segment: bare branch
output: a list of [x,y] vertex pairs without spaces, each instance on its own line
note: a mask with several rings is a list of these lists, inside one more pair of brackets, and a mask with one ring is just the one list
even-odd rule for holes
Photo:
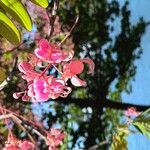
[[78,22],[79,18],[79,16],[77,16],[75,21],[70,31],[69,32],[64,38],[58,45],[59,46],[61,46],[64,41],[65,43],[65,41],[71,34]]
[[12,79],[14,72],[15,72],[18,60],[18,57],[16,57],[13,68],[6,80],[3,81],[0,85],[0,90],[1,90],[7,86]]
[[50,25],[49,28],[50,26],[49,31],[47,37],[47,38],[49,41],[54,31],[54,25],[56,17],[56,13],[58,8],[59,2],[58,0],[55,0],[53,6],[51,13],[49,13],[49,8],[48,10],[49,6],[46,10],[46,12],[49,19],[49,23]]
[[66,97],[68,98],[59,98],[56,100],[50,100],[52,101],[56,101],[54,102],[61,103],[67,105],[72,104],[72,103],[82,108],[85,107],[90,107],[98,109],[100,109],[104,107],[107,108],[121,110],[126,110],[130,107],[135,107],[137,111],[144,111],[148,109],[149,107],[150,109],[150,106],[149,105],[145,106],[147,105],[140,105],[127,103],[121,102],[116,102],[109,99],[104,99],[106,100],[101,99],[97,100],[87,99],[81,99],[77,98],[79,99],[72,98]]
[[104,145],[111,144],[107,141],[104,141],[100,142],[100,143],[93,146],[87,149],[88,150],[97,150],[99,148]]

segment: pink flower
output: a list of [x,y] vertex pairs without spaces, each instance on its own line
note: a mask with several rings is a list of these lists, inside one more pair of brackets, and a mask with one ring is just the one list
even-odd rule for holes
[[82,73],[84,68],[84,64],[82,63],[85,63],[89,65],[89,69],[88,73],[93,73],[94,69],[95,66],[93,61],[90,59],[84,59],[80,60],[74,60],[70,61],[70,63],[69,64],[65,64],[63,68],[63,74],[62,76],[66,82],[69,78],[71,79],[71,83],[75,86],[86,86],[86,81],[82,80],[77,77],[77,75]]
[[44,61],[46,61],[50,63],[59,63],[63,61],[68,61],[72,59],[74,53],[73,51],[67,52],[59,49],[56,45],[52,44],[48,44],[50,43],[45,39],[41,39],[43,40],[40,40],[39,44],[40,48],[35,49],[35,54],[36,56]]
[[8,141],[6,143],[4,148],[2,149],[5,150],[35,150],[35,148],[34,143],[33,145],[30,141],[26,140],[22,141],[13,136],[14,137],[8,137]]
[[141,112],[137,112],[136,109],[137,108],[132,107],[128,108],[127,112],[126,110],[125,112],[125,115],[129,117],[133,117],[131,116],[137,117],[140,113]]
[[43,79],[35,79],[33,84],[33,88],[35,95],[36,96],[34,96],[37,102],[43,102],[48,100],[49,98],[49,93],[50,92],[46,91],[46,86],[48,86],[45,82],[45,80]]
[[25,75],[22,75],[22,78],[26,80],[27,80],[27,82],[31,81],[41,75],[39,74],[41,73],[38,73],[34,70],[32,65],[28,62],[24,61],[23,61],[19,63],[18,67],[20,72],[21,72]]
[[22,142],[21,145],[21,149],[24,150],[34,150],[34,145],[30,142],[26,140]]
[[47,133],[47,138],[48,142],[47,145],[49,145],[49,150],[57,150],[57,145],[58,147],[61,143],[62,145],[62,140],[64,139],[65,135],[66,134],[62,133],[62,130],[58,129],[54,129],[53,127],[50,131],[50,133]]
[[43,78],[35,79],[33,82],[33,84],[30,84],[28,87],[28,96],[31,97],[32,102],[43,102],[49,100],[51,97],[51,99],[55,99],[59,97],[59,96],[64,97],[65,97],[71,92],[71,88],[65,86],[65,82],[61,79],[54,78],[51,76],[46,77],[48,78],[45,78],[41,79]]
[[[81,74],[83,72],[84,68],[84,64],[86,64],[90,67],[88,73],[93,73],[95,67],[94,62],[90,59],[75,60],[71,60],[73,56],[74,52],[73,51],[67,52],[58,48],[57,46],[53,44],[49,44],[47,40],[46,39],[42,39],[39,43],[39,48],[35,50],[35,55],[31,54],[30,53],[30,58],[29,62],[23,61],[19,63],[18,67],[20,71],[21,73],[22,71],[22,78],[26,80],[27,82],[27,86],[28,88],[23,92],[17,92],[13,94],[13,98],[17,99],[22,96],[22,100],[24,101],[28,101],[31,99],[32,102],[44,102],[50,99],[55,99],[59,97],[67,97],[70,92],[71,92],[71,88],[67,86],[67,83],[68,79],[71,79],[72,84],[76,86],[84,86],[86,85],[86,81],[80,79],[77,75]],[[57,73],[58,71],[58,77],[56,78],[51,74],[51,70],[50,72],[48,71],[54,68]],[[45,70],[41,71],[41,66],[43,70],[44,69]]]
[[59,96],[62,97],[67,97],[70,92],[71,92],[71,88],[66,86],[65,87],[65,83],[64,80],[56,78],[53,78],[50,85],[49,84],[49,88],[48,88],[50,93],[49,96],[53,99],[55,99],[59,97]]

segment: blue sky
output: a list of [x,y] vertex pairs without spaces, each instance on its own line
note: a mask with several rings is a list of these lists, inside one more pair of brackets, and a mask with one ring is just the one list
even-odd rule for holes
[[[143,54],[141,58],[140,59],[136,61],[137,68],[137,72],[135,77],[135,81],[132,82],[133,91],[132,92],[130,95],[128,95],[124,93],[123,96],[124,101],[127,102],[139,104],[143,104],[150,105],[150,61],[150,27],[148,27],[145,34],[142,39]],[[131,21],[132,23],[136,23],[137,22],[139,17],[142,16],[143,16],[146,21],[150,21],[150,0],[130,0],[129,8],[131,11]],[[128,142],[129,142],[128,146],[129,150],[149,150],[150,148],[150,140],[149,140],[145,137],[143,135],[137,134],[135,135],[130,135],[128,138]],[[124,0],[120,0],[120,3],[124,3]]]

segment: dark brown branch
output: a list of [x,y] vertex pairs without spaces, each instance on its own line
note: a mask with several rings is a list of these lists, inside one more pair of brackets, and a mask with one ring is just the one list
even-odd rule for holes
[[117,102],[107,99],[103,100],[99,100],[95,101],[97,100],[83,99],[78,99],[68,98],[62,99],[64,98],[57,98],[59,99],[55,100],[56,102],[66,104],[66,105],[70,104],[74,104],[79,106],[80,107],[90,107],[98,109],[105,107],[106,108],[110,108],[120,110],[126,110],[130,107],[135,107],[137,111],[144,111],[149,108],[150,108],[150,106],[146,105],[140,105],[127,103]]
[[100,143],[93,146],[87,149],[88,150],[95,150],[103,146],[104,145],[108,145],[109,143],[109,145],[111,144],[107,141],[104,141],[100,142]]
[[49,41],[53,33],[54,29],[54,25],[56,17],[56,12],[58,8],[59,2],[58,0],[55,0],[53,4],[53,7],[51,13],[49,13],[49,11],[48,7],[46,11],[49,19],[49,23],[50,27],[49,32],[47,36],[47,38]]
[[77,16],[75,21],[72,27],[71,26],[71,30],[69,32],[64,38],[58,45],[59,47],[63,44],[61,43],[64,43],[66,40],[71,34],[78,22],[79,18],[79,16]]

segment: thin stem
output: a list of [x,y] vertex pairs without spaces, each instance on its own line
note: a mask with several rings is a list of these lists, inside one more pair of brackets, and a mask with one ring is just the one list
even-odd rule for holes
[[[2,53],[4,54],[8,52],[10,52],[18,49],[18,48],[29,41],[25,40],[24,41],[20,43],[20,44],[15,47],[14,47],[11,49],[4,52]],[[4,51],[4,50],[3,49],[3,51]]]
[[16,69],[17,64],[18,60],[18,57],[16,57],[12,71],[11,71],[9,76],[8,76],[6,80],[3,81],[0,85],[0,90],[1,90],[7,85],[8,85],[11,80]]
[[59,2],[58,0],[55,0],[53,6],[52,11],[50,16],[49,11],[47,8],[46,12],[49,19],[50,28],[47,36],[47,38],[49,41],[54,31],[54,24],[56,17],[56,12],[58,8]]
[[42,77],[49,68],[50,68],[51,64],[49,63],[41,74]]
[[1,109],[6,111],[7,112],[12,114],[18,117],[19,118],[20,118],[25,121],[30,123],[34,126],[38,127],[39,128],[44,132],[45,132],[45,130],[41,128],[42,127],[37,124],[34,123],[36,122],[31,121],[24,117],[19,114],[16,113],[2,107],[1,108]]
[[63,72],[62,72],[53,64],[52,66],[61,74],[63,74]]
[[77,16],[75,21],[70,31],[69,32],[64,38],[58,45],[59,47],[63,44],[62,43],[66,42],[65,41],[71,34],[78,22],[79,18],[79,16]]
[[[26,127],[25,129],[25,127],[21,125],[23,123],[22,120],[19,119],[19,118],[12,114],[8,114],[6,115],[0,115],[0,120],[4,119],[8,119],[9,118],[13,119],[14,122],[25,132],[26,132],[31,141],[35,144],[35,142],[31,135],[27,132],[26,128],[30,128],[27,126],[29,125],[25,125]],[[33,128],[32,131],[43,139],[46,143],[47,145],[48,141],[45,136],[43,136],[40,132]]]
[[45,136],[44,136],[38,131],[34,129],[32,129],[32,131],[44,140],[47,145],[48,143],[48,141]]
[[100,142],[100,143],[93,146],[87,149],[88,150],[95,150],[99,148],[104,145],[111,144],[107,141],[104,141]]

